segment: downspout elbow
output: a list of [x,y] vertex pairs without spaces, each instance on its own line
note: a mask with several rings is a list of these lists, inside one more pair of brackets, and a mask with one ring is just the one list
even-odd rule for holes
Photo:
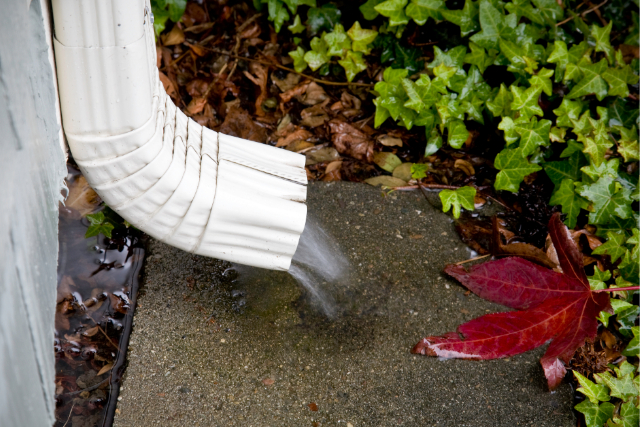
[[288,270],[306,219],[306,176],[304,156],[258,143],[218,133],[196,123],[176,107],[160,83],[156,66],[155,40],[149,4],[141,0],[53,0],[55,36],[54,41],[64,130],[74,158],[89,183],[109,206],[130,223],[158,240],[192,253],[270,269]]

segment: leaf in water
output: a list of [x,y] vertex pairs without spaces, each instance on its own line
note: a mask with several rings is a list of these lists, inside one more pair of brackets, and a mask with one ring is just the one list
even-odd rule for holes
[[113,368],[114,364],[113,363],[109,363],[105,365],[104,365],[96,375],[99,376],[104,374],[108,372]]
[[69,194],[65,201],[65,207],[72,210],[71,216],[78,219],[87,215],[95,211],[100,202],[100,198],[90,186],[84,176],[80,175],[69,185]]
[[597,332],[596,316],[603,310],[612,311],[608,294],[592,292],[583,269],[581,255],[558,214],[554,214],[549,224],[550,235],[557,252],[559,260],[565,274],[557,273],[522,259],[508,258],[473,266],[469,272],[459,265],[450,265],[444,270],[458,279],[473,292],[486,299],[519,310],[482,316],[458,327],[457,332],[451,332],[444,335],[426,337],[413,347],[412,352],[445,358],[488,359],[507,357],[533,349],[550,340],[552,341],[541,361],[551,391],[558,386],[566,373],[563,363],[568,363],[576,350],[588,338],[593,339]]
[[101,211],[94,214],[85,215],[88,220],[89,220],[90,224],[85,234],[85,238],[93,237],[102,234],[107,238],[111,238],[111,233],[114,228],[114,225],[105,219],[104,213]]

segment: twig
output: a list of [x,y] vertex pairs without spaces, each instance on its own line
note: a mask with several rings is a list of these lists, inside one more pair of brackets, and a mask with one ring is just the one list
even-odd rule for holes
[[[596,11],[602,6],[608,2],[608,0],[604,0],[603,2],[596,6],[583,12],[578,15],[574,15],[556,24],[556,28],[570,21],[576,17],[583,17],[589,13]],[[598,14],[602,24],[606,26],[606,22],[602,22],[602,17]]]
[[113,343],[111,339],[101,327],[91,316],[87,316],[89,319],[93,321],[93,322],[98,328],[102,334],[106,337],[108,342],[118,350],[119,353],[121,351],[118,345],[114,343]]
[[184,53],[174,60],[160,69],[162,70],[160,71],[165,70],[169,67],[175,65],[185,57],[186,57],[186,55],[190,53],[190,50],[186,50]]
[[207,50],[236,59],[259,63],[264,65],[271,66],[293,73],[300,75],[308,79],[320,84],[338,86],[354,86],[373,87],[375,84],[352,82],[334,82],[318,79],[312,76],[295,71],[295,70],[270,61],[264,61],[252,58],[242,57],[215,48],[203,47]]
[[111,376],[111,373],[109,376],[100,382],[90,387],[72,392],[62,393],[56,396],[73,396],[81,393],[85,391],[89,392],[97,389],[101,386],[106,382],[110,380]]
[[488,255],[485,255],[462,261],[455,263],[455,265],[459,265],[474,261],[486,258],[492,255],[490,254],[486,254]]
[[73,401],[72,406],[69,413],[68,417],[64,425],[62,426],[65,427],[66,427],[70,418],[72,411],[75,405],[75,401]]

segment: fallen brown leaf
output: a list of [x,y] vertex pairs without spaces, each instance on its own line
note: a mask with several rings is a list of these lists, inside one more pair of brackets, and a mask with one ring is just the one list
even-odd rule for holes
[[207,52],[204,47],[198,44],[193,44],[186,42],[188,43],[184,43],[190,48],[193,53],[199,57],[201,57],[205,56]]
[[236,106],[232,106],[227,112],[224,122],[219,127],[218,131],[225,134],[251,140],[257,142],[266,142],[267,136],[265,129],[255,123],[247,112]]
[[178,99],[178,93],[176,87],[172,81],[163,72],[159,71],[159,77],[162,83],[166,93],[173,99],[176,100]]
[[454,168],[459,169],[463,172],[468,176],[476,175],[475,174],[475,170],[471,163],[465,160],[461,159],[457,159],[454,163]]
[[318,405],[316,403],[312,402],[308,404],[309,409],[312,411],[318,411]]
[[274,384],[275,382],[275,380],[271,378],[266,378],[262,380],[262,382],[265,386],[269,386]]
[[180,27],[176,24],[169,33],[161,37],[164,46],[170,46],[180,44],[184,42],[185,38],[184,33]]
[[390,136],[391,135],[380,135],[377,139],[378,142],[385,146],[389,146],[390,147],[395,146],[402,147],[403,143],[402,139]]
[[280,74],[278,72],[274,72],[270,75],[273,82],[282,92],[286,92],[294,87],[300,82],[301,76],[297,74],[293,73],[287,73],[284,78],[280,78],[276,75]]
[[339,159],[340,155],[336,149],[332,147],[319,147],[318,149],[305,152],[307,166],[312,165],[323,162],[330,162]]
[[291,142],[293,143],[287,145],[285,149],[289,151],[298,152],[308,149],[315,146],[313,143],[305,141],[299,140],[298,141]]
[[65,209],[62,210],[70,217],[78,219],[94,212],[100,203],[100,198],[89,185],[85,177],[80,175],[69,185],[69,194],[65,202]]
[[96,375],[97,376],[98,376],[102,375],[110,371],[113,367],[113,363],[110,363],[104,366],[100,370]]
[[307,130],[303,129],[297,129],[286,136],[279,139],[275,147],[282,147],[286,146],[295,141],[303,141],[313,136],[313,134]]
[[249,66],[251,73],[244,71],[245,76],[254,83],[258,87],[260,92],[255,101],[255,114],[258,116],[262,116],[266,114],[262,108],[263,104],[268,95],[267,89],[268,69],[267,67],[259,63],[251,62]]
[[204,97],[194,97],[192,99],[187,107],[186,111],[189,116],[192,116],[202,112],[207,102],[206,98]]
[[365,134],[348,123],[337,119],[333,119],[328,123],[332,136],[332,141],[338,152],[357,159],[365,161],[369,163],[373,161],[373,141]]
[[301,111],[301,120],[300,125],[307,126],[313,128],[317,127],[323,124],[329,120],[329,116],[325,110],[325,106],[326,106],[329,100],[325,100],[323,103],[307,108]]

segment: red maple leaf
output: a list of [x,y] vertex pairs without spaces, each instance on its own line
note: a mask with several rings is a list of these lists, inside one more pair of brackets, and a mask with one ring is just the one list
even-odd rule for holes
[[557,213],[550,219],[549,230],[563,273],[558,273],[521,258],[511,257],[476,265],[467,271],[460,265],[448,265],[444,270],[482,298],[519,310],[485,315],[459,326],[457,331],[438,336],[426,337],[413,347],[412,353],[448,358],[481,359],[491,359],[507,357],[525,352],[551,341],[541,363],[551,391],[561,383],[566,371],[564,364],[569,362],[577,348],[583,345],[587,338],[593,339],[597,332],[597,316],[602,309],[612,313],[609,294],[592,291],[583,268],[582,256]]

